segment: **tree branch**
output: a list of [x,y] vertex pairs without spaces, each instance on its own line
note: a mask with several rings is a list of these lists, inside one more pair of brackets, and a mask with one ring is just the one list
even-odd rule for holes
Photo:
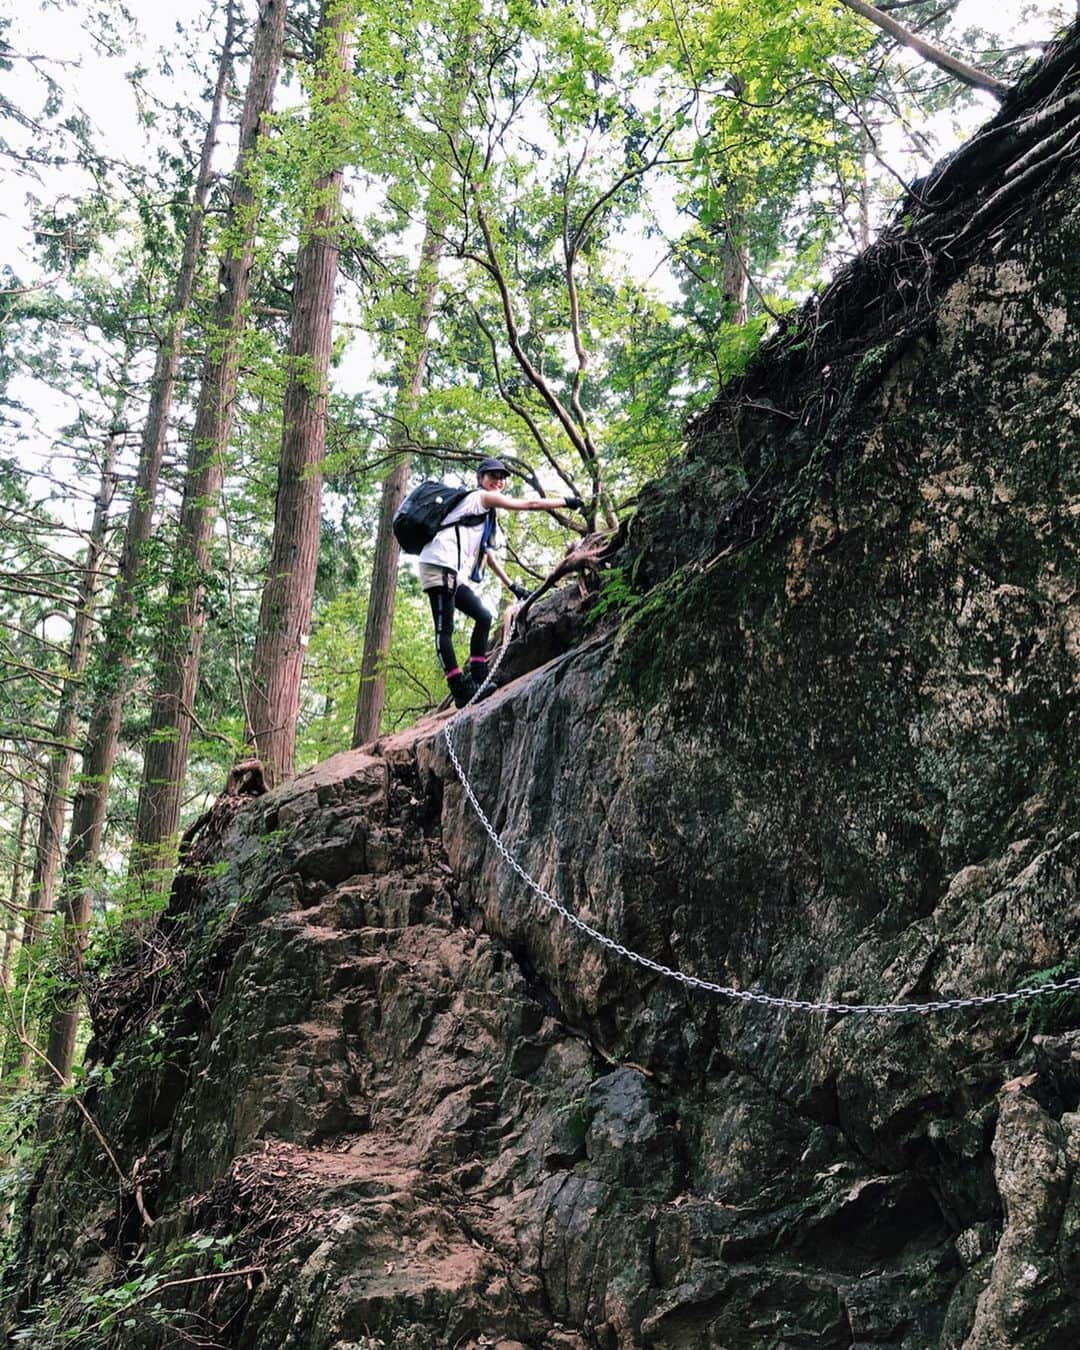
[[925,60],[939,67],[970,87],[985,90],[1001,101],[1010,88],[1004,81],[957,58],[921,38],[885,13],[863,0],[839,0],[843,5],[875,25],[903,45],[909,47]]

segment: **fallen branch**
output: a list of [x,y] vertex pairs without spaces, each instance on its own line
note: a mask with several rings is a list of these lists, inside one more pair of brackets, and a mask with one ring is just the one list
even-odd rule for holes
[[937,66],[970,87],[984,90],[1000,100],[1007,94],[1009,87],[1004,81],[953,56],[923,39],[880,10],[862,0],[839,0],[843,5],[875,25],[905,46],[909,47],[925,60]]

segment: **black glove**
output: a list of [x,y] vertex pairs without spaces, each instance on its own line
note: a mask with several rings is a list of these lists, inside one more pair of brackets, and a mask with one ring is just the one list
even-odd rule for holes
[[582,499],[575,495],[565,497],[564,505],[567,509],[576,510],[584,510],[584,503]]
[[530,593],[529,589],[519,583],[511,583],[510,589],[512,593],[518,600],[523,601],[527,599]]

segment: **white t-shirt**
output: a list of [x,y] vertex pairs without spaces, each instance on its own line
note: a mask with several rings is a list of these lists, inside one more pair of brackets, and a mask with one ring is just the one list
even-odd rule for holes
[[[470,493],[448,514],[435,538],[423,548],[419,555],[419,562],[455,571],[461,580],[467,580],[475,565],[483,536],[484,523],[454,527],[454,522],[464,517],[483,514],[485,510],[481,502],[482,489],[478,488]],[[498,533],[497,526],[486,552],[495,552]]]

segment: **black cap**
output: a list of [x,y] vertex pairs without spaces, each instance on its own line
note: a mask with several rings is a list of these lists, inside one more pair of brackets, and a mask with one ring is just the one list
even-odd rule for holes
[[506,464],[499,458],[489,457],[482,460],[477,467],[477,472],[478,476],[487,473],[501,473],[509,476],[510,470]]

